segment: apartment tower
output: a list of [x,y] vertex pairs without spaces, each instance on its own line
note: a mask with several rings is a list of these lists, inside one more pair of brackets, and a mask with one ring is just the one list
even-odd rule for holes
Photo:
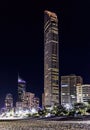
[[56,105],[59,104],[59,49],[58,32],[58,19],[56,14],[52,12],[46,10],[45,12],[44,10],[44,106],[52,106],[56,104]]
[[72,105],[77,102],[81,102],[83,100],[80,99],[81,89],[79,89],[82,84],[83,84],[83,80],[81,76],[72,75],[69,75],[65,76],[61,76],[61,103],[62,105],[66,105],[67,104]]

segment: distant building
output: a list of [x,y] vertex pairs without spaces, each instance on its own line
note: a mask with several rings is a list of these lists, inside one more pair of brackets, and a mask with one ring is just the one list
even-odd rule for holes
[[21,107],[26,108],[32,109],[34,105],[34,100],[33,102],[35,95],[36,94],[29,92],[25,92],[23,103],[23,106]]
[[44,99],[45,103],[44,101],[44,106],[52,106],[56,104],[59,104],[59,48],[58,31],[58,19],[56,14],[52,12],[46,10],[44,13]]
[[23,101],[21,102],[16,102],[16,109],[32,109],[33,108],[38,109],[39,108],[39,104],[40,102],[38,97],[35,97],[35,94],[30,92],[25,92],[24,96],[23,97]]
[[[80,76],[72,75],[68,75],[66,76],[61,76],[61,104],[65,105],[66,104],[72,105],[73,104],[77,102],[77,97],[79,94],[80,97],[79,92],[78,95],[77,95],[77,85],[80,85],[78,86],[82,85],[83,81],[82,77]],[[82,102],[82,99],[81,100]]]
[[6,109],[10,109],[13,108],[13,98],[12,94],[8,93],[6,96],[5,101],[5,105]]
[[16,102],[16,108],[18,109],[22,109],[23,103],[21,102]]
[[23,101],[23,99],[26,89],[26,81],[22,80],[19,75],[18,77],[18,101],[21,102]]
[[88,103],[86,102],[90,101],[90,84],[83,84],[82,87],[82,99],[84,103]]
[[33,100],[33,107],[38,110],[39,109],[39,105],[40,101],[38,97],[34,97]]

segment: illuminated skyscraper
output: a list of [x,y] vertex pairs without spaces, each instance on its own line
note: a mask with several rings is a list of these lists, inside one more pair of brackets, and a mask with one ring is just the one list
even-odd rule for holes
[[59,49],[58,32],[58,19],[56,14],[52,12],[48,11],[45,11],[44,14],[44,104],[45,102],[44,106],[52,106],[56,104],[59,104]]
[[24,95],[25,95],[26,87],[26,82],[23,80],[18,76],[18,99],[20,102],[23,101]]

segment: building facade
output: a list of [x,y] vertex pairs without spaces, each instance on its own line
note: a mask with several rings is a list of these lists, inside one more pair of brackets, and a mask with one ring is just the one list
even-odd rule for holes
[[44,13],[44,106],[52,106],[56,104],[59,104],[59,49],[58,32],[58,19],[56,14],[52,12],[46,10]]
[[24,98],[22,104],[23,104],[22,107],[27,109],[29,109],[27,108],[32,109],[34,105],[34,100],[33,102],[35,95],[36,94],[29,92],[25,92]]
[[83,102],[82,93],[82,84],[80,82],[79,85],[78,83],[76,87],[77,99],[77,103],[82,103]]
[[5,101],[5,108],[10,110],[11,109],[13,108],[13,98],[12,94],[8,93],[6,96]]
[[23,108],[23,106],[22,102],[16,102],[16,109],[18,109],[18,110]]
[[[67,104],[72,105],[77,102],[77,95],[78,97],[77,93],[78,92],[77,89],[78,85],[81,86],[83,82],[83,80],[81,76],[72,75],[69,75],[65,76],[61,76],[61,104],[66,105]],[[80,93],[81,92],[78,93],[79,95]]]
[[23,98],[25,94],[26,88],[26,81],[22,80],[19,75],[18,78],[18,101],[21,102],[23,101]]
[[82,97],[83,103],[88,103],[88,100],[90,103],[90,84],[83,84],[82,87]]

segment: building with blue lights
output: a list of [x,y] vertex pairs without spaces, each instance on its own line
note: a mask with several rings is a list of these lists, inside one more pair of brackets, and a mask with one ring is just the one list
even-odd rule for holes
[[18,101],[21,102],[22,102],[26,91],[26,81],[23,80],[23,78],[22,80],[18,74]]

